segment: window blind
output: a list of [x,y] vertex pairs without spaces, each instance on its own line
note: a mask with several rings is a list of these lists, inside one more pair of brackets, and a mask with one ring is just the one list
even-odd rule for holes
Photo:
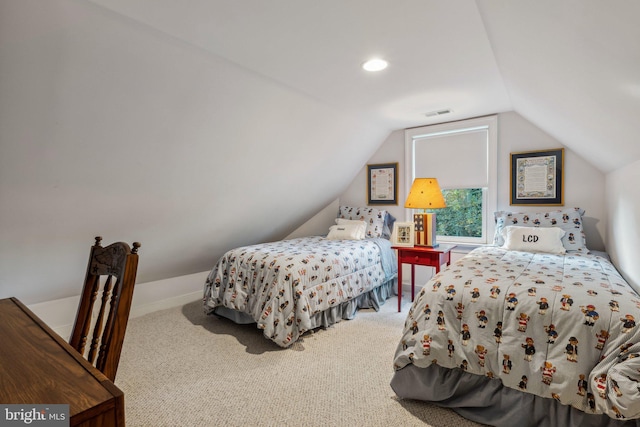
[[489,186],[488,159],[488,130],[486,126],[462,131],[450,132],[444,132],[422,136],[414,136],[414,157],[415,177],[432,177],[437,178],[441,188],[480,188]]

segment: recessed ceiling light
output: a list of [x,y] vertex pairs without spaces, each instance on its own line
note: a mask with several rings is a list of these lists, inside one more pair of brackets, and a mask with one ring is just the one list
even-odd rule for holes
[[376,58],[370,60],[366,62],[362,65],[363,69],[367,71],[380,71],[386,68],[387,68],[388,64],[386,60]]

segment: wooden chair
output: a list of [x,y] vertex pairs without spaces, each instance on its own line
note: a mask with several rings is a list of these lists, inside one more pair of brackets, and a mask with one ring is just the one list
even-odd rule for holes
[[[85,280],[72,333],[69,342],[76,350],[107,377],[114,382],[129,316],[137,272],[139,243],[134,242],[132,250],[127,243],[117,242],[103,248],[100,244],[102,237],[95,237],[95,244],[91,249]],[[101,293],[99,308],[93,306],[99,293]],[[91,337],[87,350],[87,337]]]

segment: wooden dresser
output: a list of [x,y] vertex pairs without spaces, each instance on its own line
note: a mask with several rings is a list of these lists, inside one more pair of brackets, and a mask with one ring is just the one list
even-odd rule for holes
[[0,299],[0,391],[0,404],[69,404],[70,426],[97,427],[124,427],[124,393],[98,370],[90,364],[65,341],[16,298]]

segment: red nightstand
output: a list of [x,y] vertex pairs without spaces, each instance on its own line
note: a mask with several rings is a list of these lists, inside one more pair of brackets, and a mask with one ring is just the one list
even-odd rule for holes
[[442,264],[450,265],[450,251],[457,245],[444,245],[442,244],[436,247],[412,246],[414,247],[392,247],[397,250],[398,266],[398,311],[401,312],[402,282],[402,263],[411,264],[411,301],[414,301],[414,293],[415,286],[414,282],[415,272],[415,265],[429,266],[435,268],[436,275],[440,270]]

